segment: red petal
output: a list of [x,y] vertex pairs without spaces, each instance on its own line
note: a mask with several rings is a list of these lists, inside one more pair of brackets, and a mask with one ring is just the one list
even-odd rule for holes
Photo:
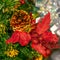
[[20,32],[20,37],[19,44],[20,42],[21,46],[25,46],[30,42],[31,38],[29,34],[29,33],[24,32]]
[[49,13],[47,14],[46,14],[42,20],[42,22],[39,22],[37,25],[36,31],[38,34],[42,34],[43,33],[49,29],[50,21],[50,13]]
[[43,55],[44,57],[48,57],[50,55],[51,51],[50,50],[45,48],[45,47],[40,44],[32,44],[31,47],[39,53]]
[[56,34],[52,34],[52,32],[46,32],[42,34],[43,39],[47,41],[48,42],[53,43],[57,43],[58,42],[58,38]]
[[12,35],[11,38],[10,38],[7,40],[6,41],[7,44],[11,43],[15,43],[18,42],[19,38],[19,31],[15,31]]

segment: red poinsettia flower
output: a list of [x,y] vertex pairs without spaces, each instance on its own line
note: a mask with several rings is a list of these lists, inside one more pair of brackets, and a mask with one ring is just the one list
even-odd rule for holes
[[10,39],[6,40],[6,42],[7,44],[12,43],[17,43],[18,42],[21,46],[25,46],[30,42],[31,38],[29,34],[25,32],[15,31],[12,35]]
[[53,47],[53,44],[55,48],[55,44],[56,45],[58,41],[58,37],[54,34],[51,34],[53,33],[48,30],[50,26],[50,13],[49,13],[45,15],[41,22],[36,23],[36,25],[34,22],[33,27],[34,27],[31,31],[30,33],[25,32],[21,31],[16,31],[12,34],[11,38],[6,41],[7,44],[12,43],[17,43],[18,42],[21,46],[25,46],[31,41],[32,42],[31,47],[35,50],[40,53],[45,57],[48,57],[46,56],[50,55],[51,51],[51,47]]
[[55,34],[51,34],[53,33],[49,31],[48,30],[50,26],[50,13],[49,13],[45,15],[41,22],[38,22],[38,23],[35,29],[31,31],[33,32],[29,33],[31,34],[32,43],[31,46],[32,48],[40,53],[45,57],[47,57],[49,54],[50,56],[51,50],[52,45],[54,45],[58,42],[58,38]]

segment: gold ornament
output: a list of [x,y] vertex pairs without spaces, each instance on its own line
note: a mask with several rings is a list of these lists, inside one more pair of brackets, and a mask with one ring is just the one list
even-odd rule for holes
[[12,46],[10,46],[12,47],[3,53],[10,57],[14,57],[18,55],[19,51],[15,49],[14,50]]
[[43,56],[41,55],[34,60],[43,60]]
[[[29,30],[28,33],[30,31],[31,25],[31,19],[32,19],[29,14],[25,11],[23,10],[18,10],[20,11],[16,11],[13,15],[11,19],[10,24],[13,29],[13,31],[19,30],[20,31],[24,31]],[[28,30],[28,28],[29,28],[29,29]]]

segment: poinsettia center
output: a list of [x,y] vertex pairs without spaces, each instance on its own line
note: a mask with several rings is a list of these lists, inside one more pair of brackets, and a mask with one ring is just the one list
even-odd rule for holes
[[39,37],[39,40],[42,40],[42,37]]

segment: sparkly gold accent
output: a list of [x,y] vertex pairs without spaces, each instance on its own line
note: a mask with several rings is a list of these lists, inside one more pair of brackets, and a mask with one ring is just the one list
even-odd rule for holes
[[14,50],[11,46],[11,49],[9,49],[3,53],[10,57],[14,57],[18,55],[19,51],[15,49]]
[[43,56],[41,55],[34,60],[43,60]]

